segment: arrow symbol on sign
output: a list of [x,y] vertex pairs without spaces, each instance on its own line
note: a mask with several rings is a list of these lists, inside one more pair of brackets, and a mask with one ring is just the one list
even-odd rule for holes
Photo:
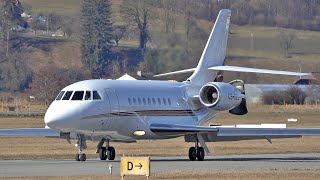
[[142,168],[142,164],[140,162],[139,165],[135,165],[135,167],[139,167],[140,170]]

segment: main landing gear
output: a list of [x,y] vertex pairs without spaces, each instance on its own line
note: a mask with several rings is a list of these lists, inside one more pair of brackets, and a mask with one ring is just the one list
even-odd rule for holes
[[191,147],[189,150],[189,158],[191,161],[195,161],[197,158],[199,161],[203,161],[205,156],[204,148],[203,147],[199,147],[198,144],[198,140],[196,140],[195,145],[195,147]]
[[76,154],[76,161],[86,161],[86,154],[82,153],[83,150],[87,148],[85,136],[84,138],[84,135],[77,135],[77,142],[76,146],[79,147],[79,152],[80,153]]
[[[99,153],[99,156],[100,160],[105,160],[109,159],[110,160],[114,160],[115,158],[115,148],[110,146],[109,145],[109,140],[103,139],[99,142],[99,143],[97,147],[97,153]],[[106,147],[103,147],[104,142],[106,142]]]

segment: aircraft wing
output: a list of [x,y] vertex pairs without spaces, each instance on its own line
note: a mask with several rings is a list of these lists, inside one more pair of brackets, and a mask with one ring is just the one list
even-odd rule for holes
[[150,130],[155,133],[171,136],[182,135],[192,134],[199,133],[203,133],[216,132],[219,130],[216,128],[201,126],[192,126],[184,125],[158,124],[151,124],[150,126]]
[[227,140],[225,141],[240,140],[255,139],[282,138],[286,138],[306,136],[320,136],[320,128],[280,128],[274,127],[276,128],[262,127],[264,126],[258,127],[259,126],[253,127],[240,127],[216,126],[212,127],[198,126],[174,125],[155,124],[151,124],[150,129],[154,133],[166,136],[176,136],[200,134],[208,140],[205,141],[220,141]]
[[60,137],[60,132],[49,128],[21,128],[17,129],[0,129],[0,136],[31,136],[31,137],[35,136],[52,137]]

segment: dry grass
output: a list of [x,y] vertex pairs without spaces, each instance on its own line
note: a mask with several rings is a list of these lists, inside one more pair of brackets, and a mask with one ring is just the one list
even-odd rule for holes
[[[0,159],[72,159],[78,150],[73,145],[69,145],[66,140],[37,137],[0,137]],[[320,153],[319,144],[314,142],[319,142],[319,137],[306,137],[297,139],[279,139],[273,140],[273,144],[269,144],[267,140],[240,141],[238,142],[228,142],[208,143],[209,148],[212,150],[214,155],[245,154],[278,153],[292,153],[309,152]],[[289,128],[290,127],[320,127],[319,111],[312,112],[306,111],[297,111],[292,107],[290,111],[286,112],[282,111],[280,107],[275,107],[271,110],[270,106],[263,106],[244,116],[235,116],[227,114],[223,114],[210,123],[221,124],[239,124],[270,123],[288,123]],[[117,150],[117,155],[141,155],[164,156],[186,156],[188,149],[193,144],[189,143],[185,143],[183,138],[176,138],[176,139],[152,141],[140,141],[131,144],[119,143],[111,143]],[[8,118],[0,117],[0,128],[9,128],[44,127],[43,118]],[[97,142],[88,141],[88,148],[86,152],[89,158],[96,158],[95,149]],[[288,118],[297,118],[299,122],[293,123],[286,122]],[[260,108],[265,111],[259,111]]]
[[[181,171],[165,173],[159,173],[151,175],[150,179],[174,179],[178,180],[191,179],[233,179],[243,179],[250,180],[263,179],[274,180],[283,179],[298,180],[302,180],[319,179],[320,175],[320,171],[310,171],[305,171],[249,171],[251,172],[245,171],[230,171],[216,172],[218,171],[210,172],[204,172],[206,171],[201,172],[197,171],[191,172],[185,172]],[[55,179],[75,180],[90,179],[102,179],[117,180],[121,177],[114,175],[112,176],[66,176],[58,177],[60,176],[54,177],[30,177],[8,178],[4,178],[2,179],[15,180],[15,179],[30,180]],[[129,176],[124,179],[146,179],[145,177],[141,176]]]

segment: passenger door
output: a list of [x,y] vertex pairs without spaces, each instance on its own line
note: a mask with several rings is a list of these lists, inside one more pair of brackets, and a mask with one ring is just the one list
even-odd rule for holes
[[117,120],[118,120],[119,112],[120,110],[118,96],[116,92],[114,91],[116,90],[110,89],[106,89],[106,92],[108,99],[109,104],[108,107],[107,111],[109,115],[110,115],[108,119],[109,119],[109,123],[108,124],[113,122]]

